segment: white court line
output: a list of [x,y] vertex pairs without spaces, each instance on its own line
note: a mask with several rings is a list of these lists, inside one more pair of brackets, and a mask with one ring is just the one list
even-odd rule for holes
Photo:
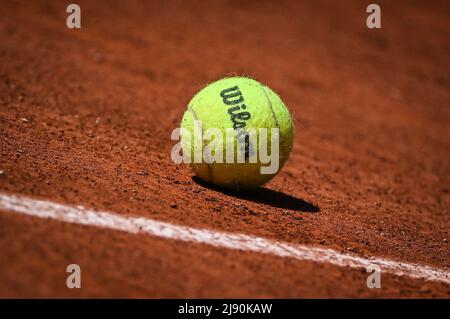
[[175,240],[205,244],[211,246],[244,251],[248,251],[321,263],[326,263],[342,267],[359,268],[366,268],[370,265],[377,264],[383,272],[387,272],[395,275],[440,282],[450,284],[450,272],[443,269],[420,265],[407,263],[375,257],[368,259],[341,253],[334,250],[294,244],[241,234],[186,227],[141,217],[126,217],[111,213],[91,210],[80,206],[69,206],[16,195],[0,194],[0,210],[8,211],[48,219],[52,219],[65,222],[98,227],[122,231],[135,234],[140,233]]

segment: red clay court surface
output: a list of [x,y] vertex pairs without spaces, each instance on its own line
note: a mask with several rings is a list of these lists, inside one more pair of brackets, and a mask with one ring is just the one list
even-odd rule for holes
[[[77,1],[82,10],[82,29],[69,31],[65,25],[67,3],[63,1],[4,1],[1,5],[0,34],[0,246],[0,297],[417,297],[449,298],[450,116],[450,6],[447,1],[378,1],[382,9],[382,27],[379,31],[366,28],[366,1]],[[252,76],[277,91],[293,113],[296,129],[293,153],[281,172],[263,188],[245,195],[223,192],[194,181],[189,167],[171,162],[171,131],[177,127],[191,97],[208,82],[233,74]],[[440,281],[382,272],[382,289],[370,289],[366,287],[367,270],[249,250],[214,246],[207,242],[195,242],[74,223],[58,218],[27,216],[5,206],[9,198],[32,199],[106,212],[122,217],[133,217],[217,233],[241,234],[301,247],[332,249],[338,254],[364,258],[382,258],[441,271]],[[82,289],[66,288],[66,265],[78,263],[82,270]]]

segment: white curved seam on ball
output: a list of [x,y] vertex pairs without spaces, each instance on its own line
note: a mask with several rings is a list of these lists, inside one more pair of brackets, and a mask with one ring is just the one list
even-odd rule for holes
[[[205,146],[203,138],[203,128],[200,121],[197,116],[197,115],[194,110],[192,105],[189,105],[188,107],[188,111],[190,111],[194,119],[194,126],[197,125],[201,132],[202,136],[202,147],[204,148]],[[209,163],[207,161],[206,165],[207,164],[209,176],[209,182],[213,183],[213,166]],[[202,157],[203,155],[203,150],[202,152]]]

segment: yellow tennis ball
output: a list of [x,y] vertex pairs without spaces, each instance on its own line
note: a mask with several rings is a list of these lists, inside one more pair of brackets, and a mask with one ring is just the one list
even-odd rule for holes
[[293,141],[293,126],[290,112],[276,93],[266,86],[253,79],[242,77],[230,77],[219,80],[208,85],[197,93],[190,102],[181,122],[181,143],[183,154],[190,160],[196,174],[203,181],[227,188],[239,190],[255,188],[267,182],[281,169],[291,152]]

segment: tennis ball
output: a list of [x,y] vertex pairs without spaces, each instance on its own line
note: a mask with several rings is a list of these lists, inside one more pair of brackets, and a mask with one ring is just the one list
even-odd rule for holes
[[[223,187],[237,190],[255,188],[269,181],[281,169],[291,152],[293,140],[293,126],[290,112],[276,93],[266,86],[253,79],[244,77],[228,77],[209,84],[197,93],[190,102],[181,122],[181,144],[183,155],[188,157],[197,177],[206,182]],[[263,142],[266,142],[266,157],[261,156]]]

